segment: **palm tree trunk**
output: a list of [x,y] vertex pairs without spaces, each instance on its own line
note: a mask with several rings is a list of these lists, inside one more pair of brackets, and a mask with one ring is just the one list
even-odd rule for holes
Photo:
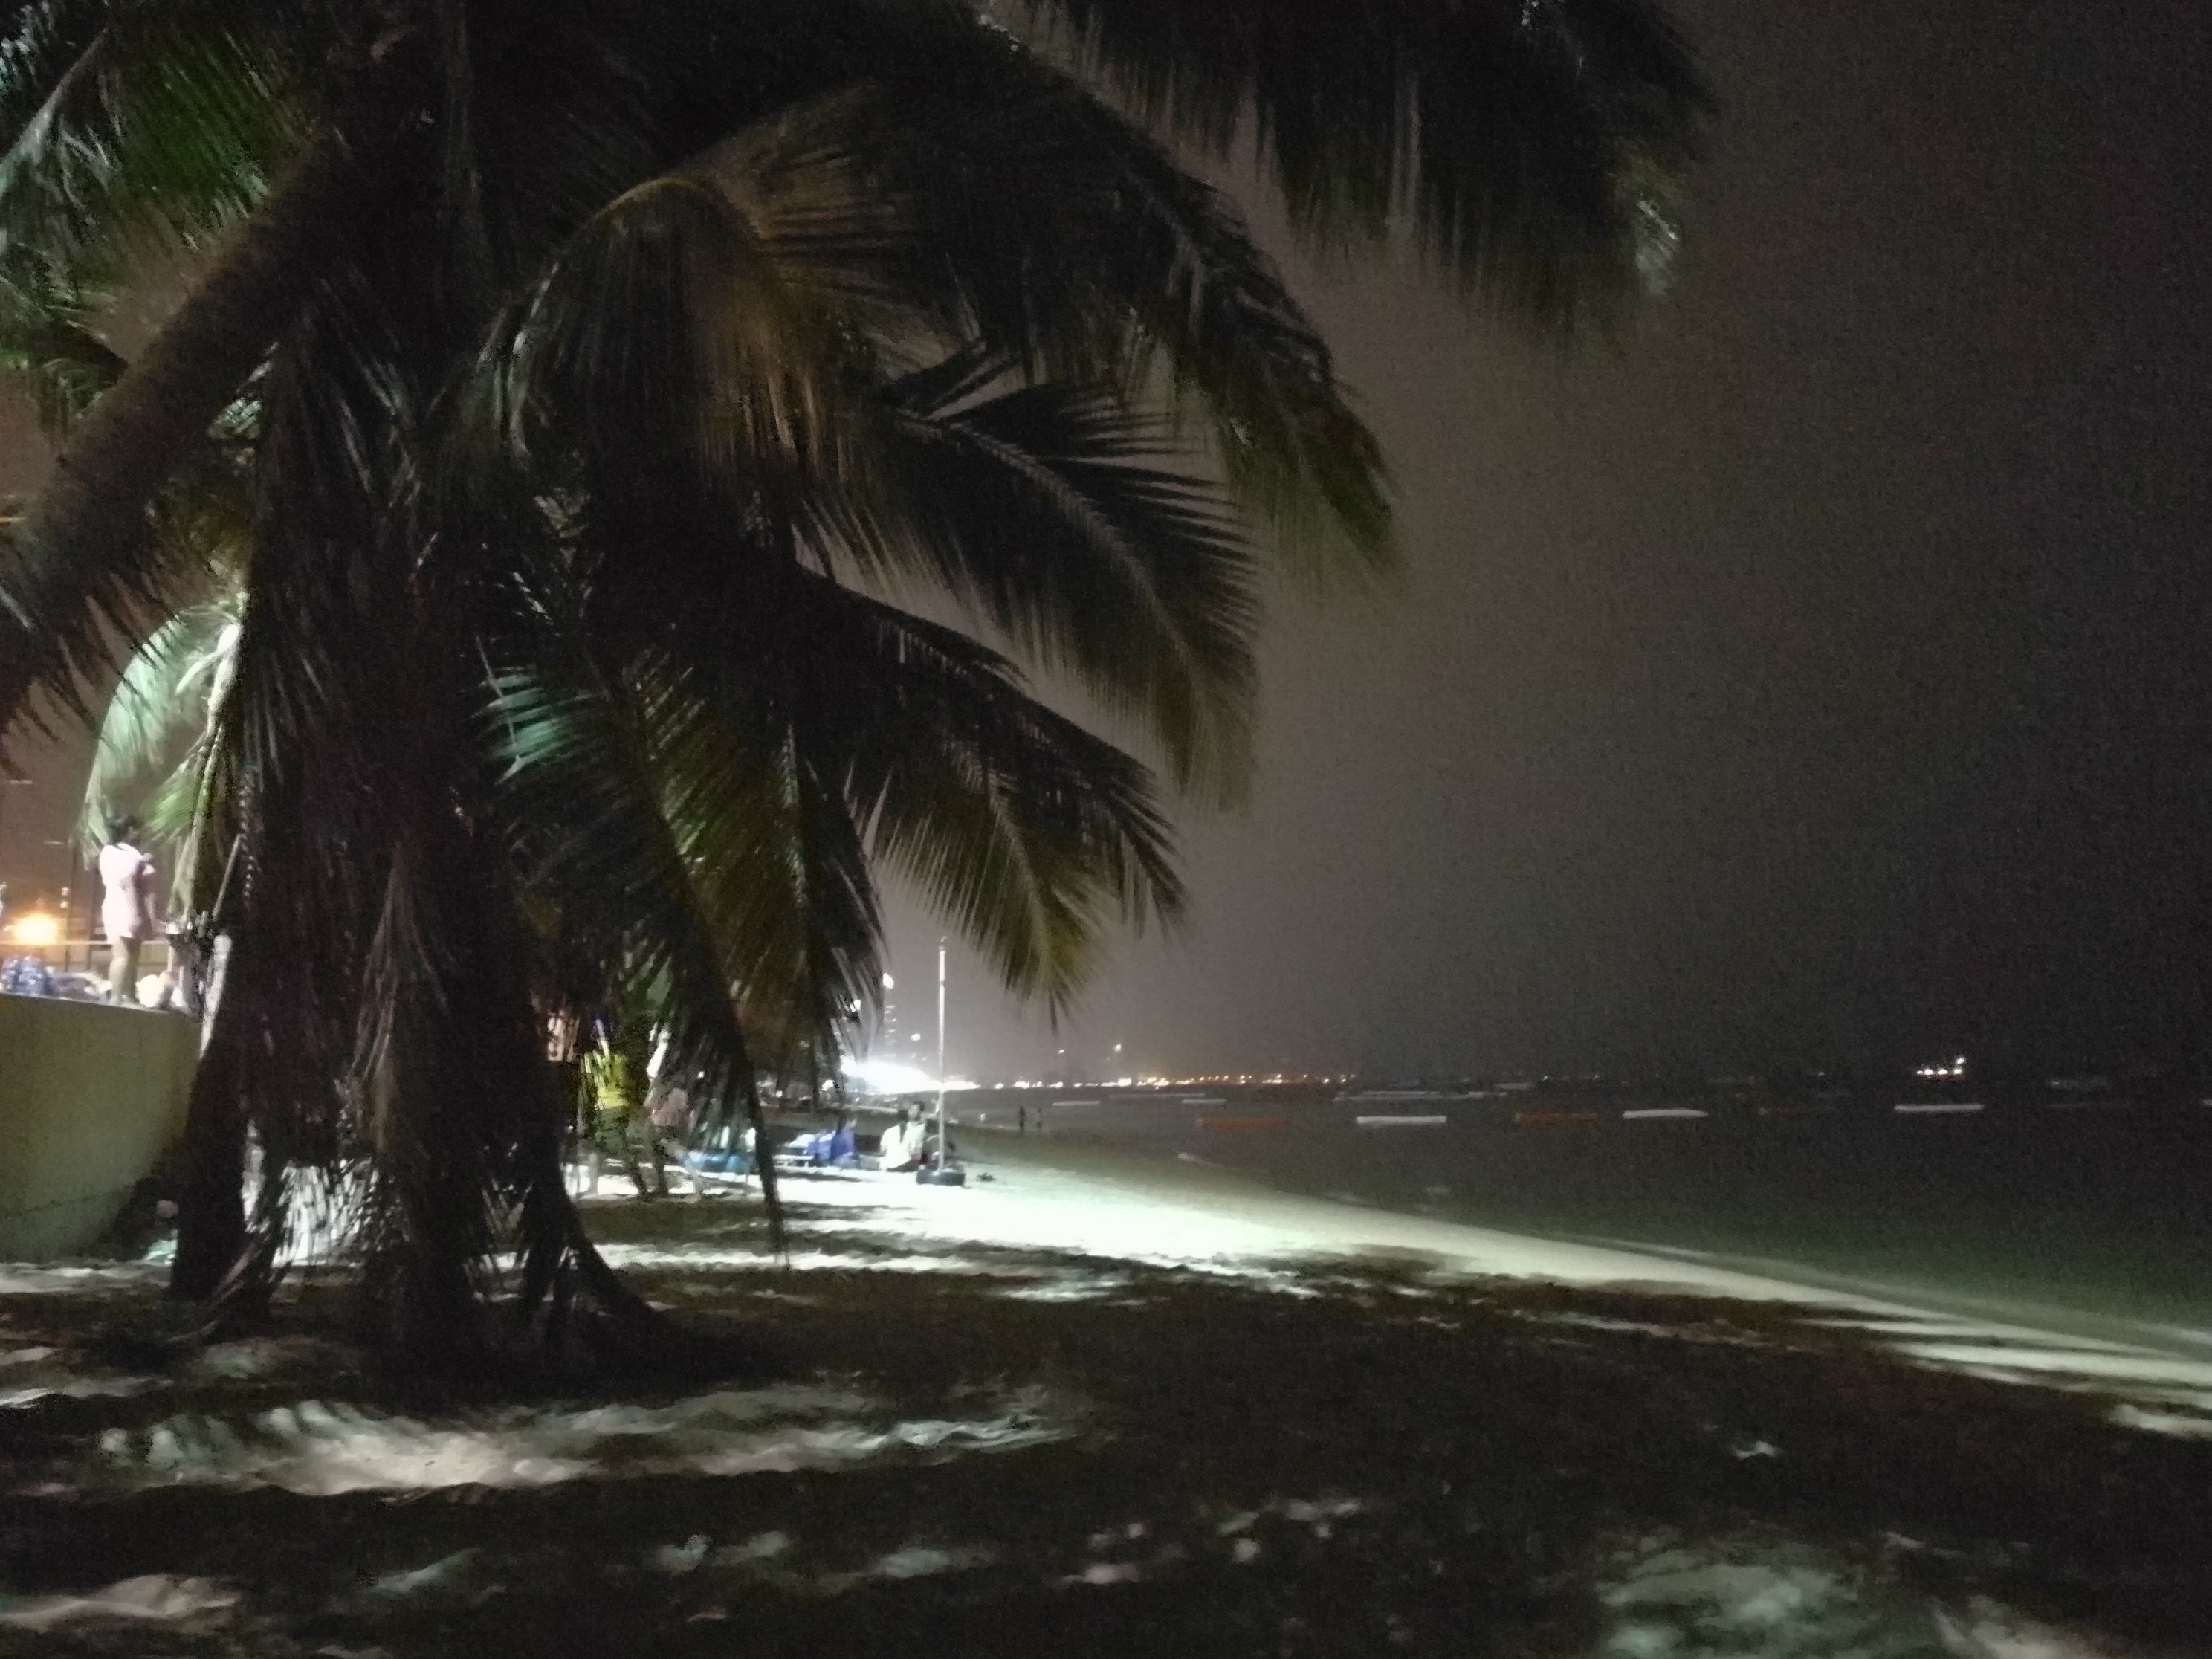
[[230,999],[228,1018],[218,1007],[193,1083],[185,1131],[177,1250],[172,1270],[170,1294],[186,1300],[204,1301],[212,1297],[247,1243],[242,1188],[246,1146],[246,1126],[238,1063],[241,1022],[238,1000]]
[[147,509],[252,373],[313,278],[318,240],[353,172],[351,156],[335,134],[325,134],[300,158],[117,384],[99,399],[56,459],[52,475],[30,503],[0,555],[0,732],[15,720],[32,690],[41,683],[76,707],[70,676],[95,667],[106,650],[98,616],[120,622],[157,583],[147,535]]

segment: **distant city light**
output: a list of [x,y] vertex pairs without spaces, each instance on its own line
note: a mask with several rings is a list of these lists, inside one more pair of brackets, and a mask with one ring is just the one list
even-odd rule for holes
[[[847,1060],[840,1067],[842,1078],[855,1093],[893,1095],[933,1091],[939,1086],[939,1079],[921,1067],[890,1059]],[[951,1074],[945,1079],[944,1086],[950,1090],[970,1090],[978,1086],[973,1079]]]
[[848,1060],[841,1068],[845,1079],[862,1092],[896,1093],[919,1091],[933,1086],[934,1079],[918,1067],[888,1060]]

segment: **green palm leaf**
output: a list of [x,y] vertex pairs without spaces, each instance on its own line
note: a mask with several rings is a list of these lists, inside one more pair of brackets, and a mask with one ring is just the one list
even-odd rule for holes
[[[1140,764],[1026,695],[1006,661],[963,634],[796,571],[769,625],[718,630],[705,618],[674,631],[670,650],[732,665],[708,694],[735,729],[785,743],[809,776],[836,789],[872,854],[908,875],[997,969],[1009,989],[1062,1006],[1078,988],[1107,921],[1170,921],[1183,896],[1149,775]],[[856,973],[845,989],[855,1001],[872,1002],[877,986]]]
[[156,629],[129,659],[100,722],[77,834],[88,851],[106,841],[107,823],[122,812],[129,787],[158,766],[165,775],[153,789],[155,805],[141,813],[153,838],[176,848],[190,835],[198,772],[230,676],[239,632],[235,604],[190,606]]
[[1226,198],[1184,171],[1156,140],[995,27],[959,5],[772,0],[753,9],[741,60],[708,54],[670,70],[704,144],[708,117],[772,128],[789,103],[803,100],[825,131],[842,112],[849,124],[837,143],[902,228],[899,268],[915,320],[950,346],[977,343],[1034,376],[1067,378],[1130,396],[1165,397],[1210,428],[1218,465],[1279,550],[1357,569],[1387,557],[1392,532],[1384,469],[1376,444],[1335,381],[1328,352]]
[[979,392],[988,369],[962,376],[957,360],[945,368],[906,378],[887,389],[894,420],[866,447],[878,503],[890,497],[883,524],[859,523],[850,539],[870,550],[915,560],[1048,672],[1070,673],[1115,714],[1136,720],[1162,744],[1177,783],[1233,799],[1243,780],[1255,678],[1251,649],[1258,622],[1255,556],[1218,488],[1163,464],[1180,458],[1167,433],[1108,396],[1060,382]]
[[301,142],[301,106],[285,53],[248,6],[210,1],[155,7],[95,0],[49,0],[21,9],[0,56],[0,232],[6,261],[94,271],[130,266],[149,239],[173,248],[201,248],[254,208],[276,167]]
[[464,419],[495,434],[538,471],[617,495],[679,487],[734,506],[765,485],[791,495],[840,465],[850,363],[866,358],[866,333],[854,305],[878,242],[864,222],[841,239],[819,228],[820,214],[748,211],[708,175],[665,174],[625,192],[575,235],[526,299],[501,317],[477,361],[481,370],[462,402]]
[[1646,0],[1366,0],[1356,6],[1320,0],[1024,0],[1030,15],[1063,33],[1084,68],[1109,79],[1143,115],[1223,155],[1248,131],[1303,230],[1325,242],[1378,238],[1403,214],[1427,252],[1480,296],[1559,328],[1614,314],[1622,301],[1664,281],[1677,239],[1674,181],[1693,154],[1711,101],[1681,37]]
[[[571,945],[607,965],[629,1006],[657,1008],[665,1020],[671,1062],[678,1074],[696,1081],[693,1097],[711,1115],[726,1119],[742,1109],[762,1129],[752,1054],[737,1013],[731,964],[687,860],[684,837],[665,811],[663,787],[654,775],[652,723],[617,695],[576,651],[538,652],[530,664],[503,671],[495,681],[493,718],[504,761],[499,799],[514,833],[527,851],[527,877],[557,908]],[[774,1205],[773,1172],[763,1159],[763,1185]]]
[[63,441],[95,398],[119,378],[127,365],[82,319],[94,297],[80,290],[65,297],[49,289],[40,294],[0,280],[0,371],[27,390],[37,411],[41,428],[52,440]]

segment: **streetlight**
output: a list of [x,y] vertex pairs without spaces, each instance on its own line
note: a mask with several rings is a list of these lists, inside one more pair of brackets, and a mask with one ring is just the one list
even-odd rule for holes
[[21,915],[13,924],[12,932],[16,944],[34,946],[47,946],[58,942],[61,937],[61,924],[58,918],[44,912],[32,911]]

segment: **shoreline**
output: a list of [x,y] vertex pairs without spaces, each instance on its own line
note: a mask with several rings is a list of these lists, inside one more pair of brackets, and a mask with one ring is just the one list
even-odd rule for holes
[[[1419,1221],[1493,1240],[1595,1254],[1581,1265],[1625,1257],[1663,1271],[1659,1283],[1671,1289],[1725,1282],[1718,1294],[1796,1302],[1812,1301],[1952,1319],[2000,1328],[2153,1352],[2183,1359],[2212,1361],[2212,1331],[2162,1324],[2130,1316],[2100,1314],[2065,1304],[1974,1294],[1929,1285],[1889,1280],[1782,1258],[1565,1231],[1551,1231],[1436,1215],[1276,1184],[1260,1175],[1177,1153],[1179,1162],[1212,1170],[1224,1180],[1293,1200]],[[1167,1158],[1137,1147],[1070,1136],[1060,1142],[1079,1141],[1109,1153],[1126,1151],[1142,1165],[1168,1167]]]
[[1289,1190],[1223,1165],[1073,1134],[1028,1134],[964,1125],[960,1151],[971,1175],[966,1188],[924,1188],[903,1176],[800,1176],[785,1186],[787,1200],[818,1209],[797,1231],[868,1231],[916,1243],[1038,1249],[1259,1277],[1289,1277],[1338,1264],[1423,1267],[1444,1280],[1492,1276],[1584,1288],[1789,1304],[1814,1319],[1866,1325],[1915,1360],[2049,1385],[2156,1396],[2212,1413],[2212,1355],[2176,1334],[2054,1309],[2004,1307],[1867,1284],[1784,1263],[1747,1263],[1617,1242],[1543,1237]]

